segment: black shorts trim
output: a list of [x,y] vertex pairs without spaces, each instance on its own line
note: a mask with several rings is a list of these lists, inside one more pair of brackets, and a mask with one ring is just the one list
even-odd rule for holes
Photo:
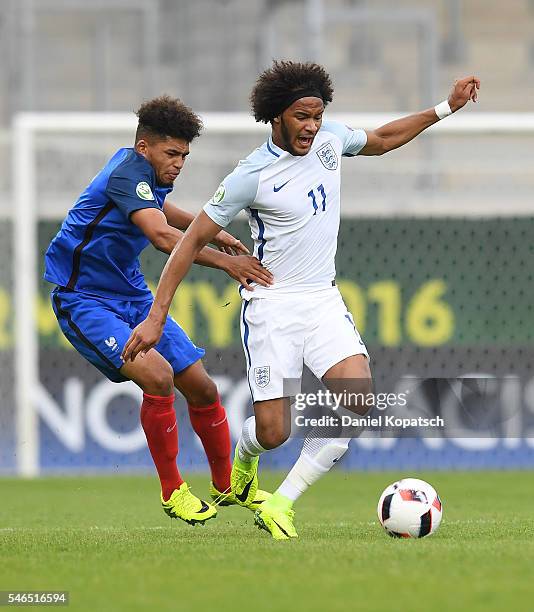
[[60,316],[64,318],[69,326],[83,343],[89,348],[112,369],[120,373],[120,369],[99,350],[82,332],[79,328],[72,320],[71,315],[68,311],[64,310],[61,304],[61,300],[56,292],[53,296],[53,300],[55,304],[58,316]]
[[102,220],[114,207],[114,203],[110,201],[87,226],[83,239],[75,248],[73,252],[73,267],[71,275],[67,284],[67,289],[74,289],[79,276],[82,251],[88,245],[92,238],[96,227]]

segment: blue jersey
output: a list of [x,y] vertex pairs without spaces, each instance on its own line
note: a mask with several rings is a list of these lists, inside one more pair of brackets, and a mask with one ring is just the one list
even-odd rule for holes
[[45,279],[57,285],[75,291],[90,293],[98,296],[129,300],[142,300],[152,297],[140,269],[139,255],[149,242],[142,230],[130,221],[130,215],[135,211],[146,208],[162,209],[166,196],[173,188],[157,186],[153,168],[145,158],[129,147],[118,150],[92,181],[69,212],[59,231],[52,241],[45,255]]

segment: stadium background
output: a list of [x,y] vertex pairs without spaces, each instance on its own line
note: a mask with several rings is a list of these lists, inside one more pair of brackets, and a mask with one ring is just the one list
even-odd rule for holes
[[[17,473],[16,403],[13,392],[16,305],[13,298],[14,191],[17,187],[10,172],[14,147],[12,123],[18,112],[131,111],[145,98],[164,92],[179,96],[198,112],[246,112],[248,93],[257,73],[274,57],[320,60],[332,74],[337,93],[329,112],[384,112],[394,114],[426,108],[445,98],[455,77],[475,72],[482,80],[480,103],[462,111],[462,115],[490,112],[522,113],[534,107],[534,4],[526,0],[493,1],[371,2],[352,0],[267,1],[157,1],[2,0],[0,22],[1,68],[0,99],[0,235],[0,473]],[[477,373],[518,376],[517,401],[534,413],[534,388],[532,331],[534,218],[532,206],[534,133],[444,133],[426,134],[401,150],[382,158],[344,160],[343,213],[337,262],[340,287],[372,355],[374,374],[444,376]],[[112,385],[91,368],[63,341],[47,299],[50,288],[43,281],[36,310],[39,339],[40,384],[34,393],[39,417],[39,468],[44,473],[151,471],[151,463],[138,422],[139,391],[132,385]],[[196,267],[178,292],[172,314],[207,352],[206,365],[217,381],[228,410],[233,437],[251,408],[238,329],[239,299],[233,283],[223,274]],[[356,440],[342,465],[355,469],[440,469],[534,467],[533,423],[526,420],[510,439],[396,440]],[[47,134],[36,137],[38,241],[42,273],[42,254],[76,196],[117,147],[130,145],[134,133]],[[221,178],[264,137],[258,134],[209,134],[199,139],[175,188],[173,201],[190,210],[197,210],[215,190]],[[201,448],[184,417],[183,402],[177,401],[183,471],[206,469]],[[299,448],[298,441],[266,456],[264,466],[287,468]],[[149,247],[142,260],[148,278],[155,285],[165,258]],[[248,235],[241,219],[231,229],[242,238]]]

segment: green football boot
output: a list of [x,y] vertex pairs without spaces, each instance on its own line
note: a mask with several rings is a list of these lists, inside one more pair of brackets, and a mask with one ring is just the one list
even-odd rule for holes
[[243,462],[239,457],[237,446],[235,450],[234,460],[231,473],[231,490],[238,504],[247,507],[251,505],[255,499],[258,488],[258,477],[257,473],[258,469],[259,457],[254,457],[250,463]]
[[298,538],[298,535],[293,524],[294,512],[291,507],[292,503],[288,500],[279,494],[273,494],[255,513],[255,524],[261,529],[268,531],[275,540],[285,540],[293,538]]
[[[242,505],[237,500],[235,496],[231,490],[224,492],[219,492],[212,482],[210,484],[210,494],[215,506],[219,506]],[[245,507],[254,512],[260,507],[262,503],[271,497],[271,493],[258,489],[257,489],[255,497],[250,504]]]
[[216,517],[217,511],[214,506],[198,498],[191,493],[187,484],[184,482],[179,488],[174,490],[170,498],[166,502],[161,495],[161,501],[163,509],[168,516],[172,518],[180,519],[191,525],[196,525],[197,523],[204,524],[208,520]]

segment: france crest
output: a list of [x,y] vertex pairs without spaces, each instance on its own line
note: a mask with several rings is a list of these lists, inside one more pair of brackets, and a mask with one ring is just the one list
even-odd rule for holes
[[316,153],[324,167],[329,170],[336,170],[338,166],[338,159],[335,151],[329,141],[323,145],[318,149]]

